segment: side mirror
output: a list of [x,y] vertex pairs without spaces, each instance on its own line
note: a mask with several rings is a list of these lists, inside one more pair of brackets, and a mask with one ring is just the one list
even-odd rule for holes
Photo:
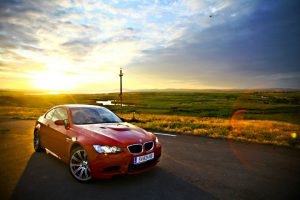
[[70,124],[68,119],[63,120],[64,122],[65,128],[68,129],[70,128]]
[[65,124],[64,120],[57,120],[53,122],[57,125],[65,125]]
[[58,120],[54,121],[55,124],[61,126],[59,125],[64,125],[66,129],[69,129],[70,128],[70,124],[68,120],[69,119],[64,119],[66,120]]

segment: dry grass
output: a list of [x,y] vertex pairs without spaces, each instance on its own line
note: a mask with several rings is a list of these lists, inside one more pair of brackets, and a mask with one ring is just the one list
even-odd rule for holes
[[[243,119],[243,109],[234,114],[232,118],[228,119],[212,117],[197,117],[189,116],[167,115],[140,114],[136,114],[134,119],[132,114],[126,114],[118,115],[137,125],[146,129],[156,131],[204,136],[215,138],[222,138],[243,141],[267,144],[272,144],[284,146],[292,146],[300,149],[300,125],[284,122],[265,120],[247,120]],[[8,106],[0,106],[0,119],[36,119],[45,112],[48,110],[44,108],[20,107]]]
[[6,128],[0,127],[0,128],[0,134],[4,134],[9,132],[11,130]]
[[214,138],[223,138],[251,142],[267,144],[272,144],[284,146],[292,146],[300,148],[300,143],[299,139],[300,133],[300,125],[283,122],[264,120],[245,120],[236,115],[230,119],[213,118],[182,116],[159,115],[143,114],[139,114],[134,116],[131,114],[124,114],[121,116],[132,122],[132,123],[149,130],[185,134],[189,134],[202,136],[206,136]]
[[35,119],[35,120],[40,116],[44,114],[47,110],[48,109],[40,108],[25,107],[5,106],[0,106],[0,119]]

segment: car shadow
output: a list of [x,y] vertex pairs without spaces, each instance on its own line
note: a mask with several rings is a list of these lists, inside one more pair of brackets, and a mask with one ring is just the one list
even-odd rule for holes
[[30,158],[25,169],[14,190],[11,199],[100,199],[158,199],[216,199],[213,195],[191,184],[186,182],[158,165],[150,171],[139,174],[115,176],[114,178],[107,180],[95,180],[88,183],[78,183],[69,173],[67,165],[53,156],[42,153],[33,153]]

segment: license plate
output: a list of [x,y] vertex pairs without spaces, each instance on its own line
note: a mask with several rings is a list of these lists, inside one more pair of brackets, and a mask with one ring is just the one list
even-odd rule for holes
[[134,158],[134,164],[136,165],[150,160],[154,159],[154,153],[151,153],[146,155],[135,157]]

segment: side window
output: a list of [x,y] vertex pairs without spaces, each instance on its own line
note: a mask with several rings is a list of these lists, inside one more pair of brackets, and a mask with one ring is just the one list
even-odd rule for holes
[[56,109],[53,109],[49,111],[45,116],[45,118],[51,120],[52,117],[55,110]]
[[68,119],[68,117],[66,109],[62,108],[56,108],[51,120],[54,121],[59,120],[63,120]]

